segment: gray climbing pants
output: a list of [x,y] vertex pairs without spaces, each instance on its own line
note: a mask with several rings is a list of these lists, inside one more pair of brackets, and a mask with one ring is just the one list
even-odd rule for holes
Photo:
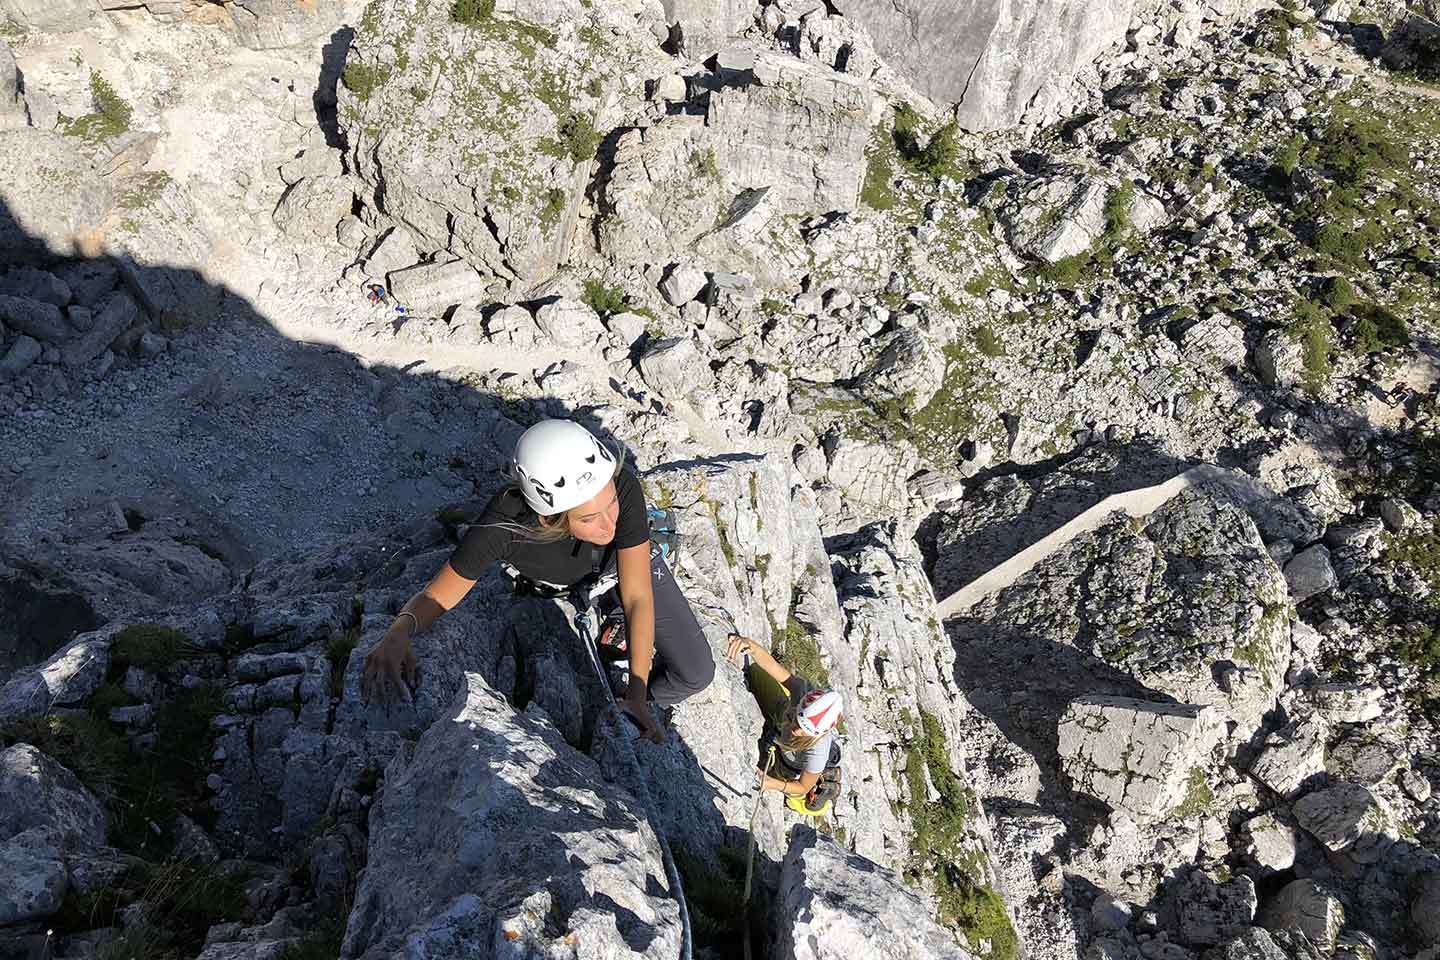
[[648,687],[649,697],[659,706],[673,706],[705,689],[714,680],[715,664],[711,648],[688,602],[659,550],[652,550],[651,573],[655,620],[655,654]]

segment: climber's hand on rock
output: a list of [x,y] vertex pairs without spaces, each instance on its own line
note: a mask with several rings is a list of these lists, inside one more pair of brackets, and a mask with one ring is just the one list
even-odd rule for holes
[[663,733],[652,719],[647,705],[643,702],[638,704],[631,702],[627,697],[619,702],[620,708],[631,718],[635,721],[643,738],[655,744],[661,744],[663,740]]
[[727,647],[727,657],[738,666],[741,665],[742,654],[751,653],[755,645],[755,641],[737,634],[732,634],[729,639]]
[[375,700],[388,705],[396,695],[406,703],[412,702],[411,690],[418,684],[417,664],[406,623],[409,618],[400,618],[366,657],[361,682],[362,697],[367,701]]

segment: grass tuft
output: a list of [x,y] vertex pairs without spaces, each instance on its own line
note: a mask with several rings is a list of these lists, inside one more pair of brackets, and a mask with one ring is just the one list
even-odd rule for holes
[[110,647],[112,672],[122,672],[125,667],[132,666],[154,671],[160,671],[181,659],[194,654],[196,649],[186,636],[178,630],[152,623],[141,623],[124,628],[114,638]]

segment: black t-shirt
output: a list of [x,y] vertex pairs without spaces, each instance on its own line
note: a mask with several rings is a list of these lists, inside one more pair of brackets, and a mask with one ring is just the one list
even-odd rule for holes
[[532,580],[570,586],[591,574],[594,564],[592,549],[601,553],[600,562],[602,567],[610,563],[615,550],[647,543],[650,537],[647,507],[640,481],[628,470],[623,470],[614,480],[620,509],[615,534],[611,543],[602,548],[571,537],[546,542],[531,539],[514,527],[534,527],[537,523],[536,513],[528,507],[518,487],[512,485],[503,489],[492,498],[478,521],[471,527],[448,561],[460,576],[470,580],[479,579],[492,562],[503,559]]

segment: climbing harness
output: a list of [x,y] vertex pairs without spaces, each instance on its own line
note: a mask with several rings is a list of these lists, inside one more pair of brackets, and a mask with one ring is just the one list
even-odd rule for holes
[[651,542],[660,549],[660,554],[672,568],[678,563],[683,536],[678,529],[678,519],[672,508],[648,508],[647,515]]
[[773,743],[769,749],[763,771],[758,779],[756,791],[757,795],[749,823],[749,838],[747,848],[746,868],[742,914],[742,929],[744,956],[749,960],[751,953],[749,926],[749,909],[752,884],[755,842],[755,831],[758,814],[764,795],[763,787],[765,778],[769,773],[775,758],[776,751]]

